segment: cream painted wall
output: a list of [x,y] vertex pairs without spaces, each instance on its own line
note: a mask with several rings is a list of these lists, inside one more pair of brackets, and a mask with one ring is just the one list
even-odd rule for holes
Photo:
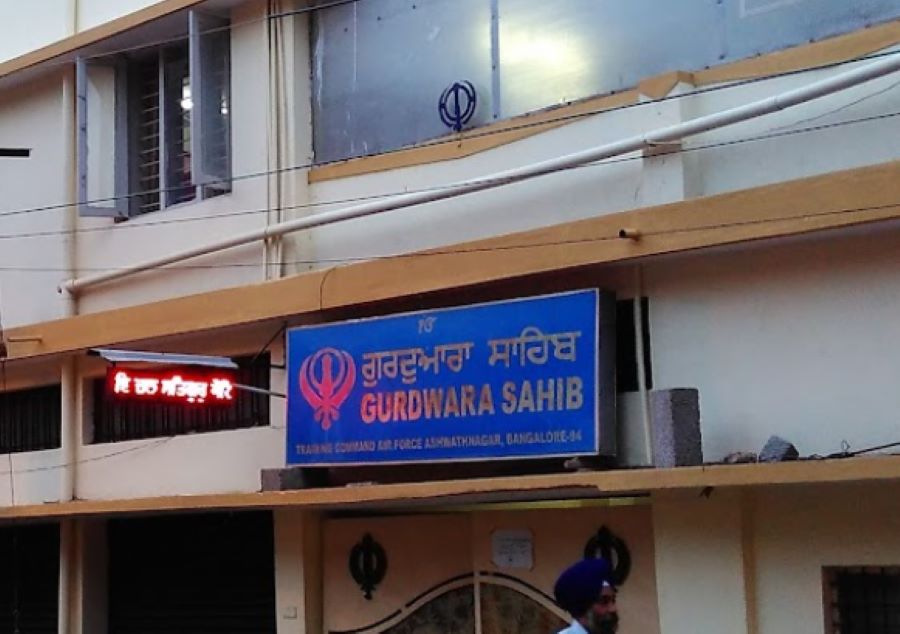
[[716,489],[708,499],[691,492],[653,494],[653,509],[657,578],[660,588],[661,630],[667,634],[692,634],[702,631],[742,634],[825,634],[823,568],[833,566],[900,566],[900,514],[897,509],[898,483],[875,484],[774,487],[743,492]]
[[[404,619],[410,612],[408,602],[452,578],[472,572],[472,543],[463,536],[471,534],[468,518],[462,514],[397,517],[383,517],[326,520],[323,526],[324,631],[346,631],[369,626],[402,610]],[[350,574],[347,563],[350,551],[368,532],[385,550],[388,557],[389,572],[374,592],[371,600],[367,600]]]
[[732,251],[659,260],[644,269],[650,302],[651,336],[655,388],[697,387],[700,394],[704,458],[717,461],[732,451],[759,451],[769,436],[776,433],[795,443],[802,455],[834,453],[846,439],[855,449],[897,440],[897,413],[900,403],[896,382],[900,366],[895,352],[900,341],[900,322],[890,317],[900,311],[900,227],[880,225],[850,236],[830,235],[773,246],[754,246]]
[[[606,526],[627,543],[632,559],[631,575],[619,592],[619,607],[622,613],[622,632],[660,633],[657,611],[657,581],[654,571],[654,530],[649,504],[637,503],[605,506],[444,513],[324,520],[323,532],[325,631],[345,631],[366,626],[388,617],[393,624],[415,613],[418,604],[409,602],[427,592],[450,586],[449,579],[478,572],[482,584],[503,584],[505,578],[512,578],[513,588],[529,588],[533,594],[528,597],[549,611],[554,584],[561,571],[583,557],[585,545],[601,526]],[[366,600],[348,571],[347,558],[352,548],[368,532],[384,547],[388,560],[388,572],[370,600]],[[492,555],[492,534],[498,530],[527,530],[532,536],[532,565],[530,569],[505,567],[495,564]],[[471,586],[470,576],[457,581]]]
[[[67,264],[64,235],[60,235],[68,209],[52,209],[24,213],[20,211],[47,206],[53,206],[68,200],[67,142],[64,123],[64,108],[75,105],[64,103],[63,91],[64,71],[59,71],[22,87],[0,92],[0,146],[30,148],[32,157],[25,159],[0,158],[0,236],[5,236],[0,241],[0,309],[5,327],[58,318],[64,314],[64,300],[56,291],[59,281],[65,277]],[[27,237],[7,238],[18,234],[31,234]]]
[[[699,150],[691,153],[695,173],[701,181],[696,188],[698,195],[708,195],[891,161],[900,157],[900,106],[900,77],[897,73],[785,111],[694,137],[689,147],[712,146],[737,140],[771,136],[760,140]],[[689,110],[698,116],[716,112],[808,84],[871,62],[853,63],[827,70],[811,72],[709,92],[701,97],[690,98]]]
[[4,0],[0,5],[0,62],[14,58],[68,37],[158,3],[163,0]]
[[77,27],[80,32],[96,26],[161,2],[163,0],[76,0],[77,4]]
[[[374,257],[445,245],[629,209],[634,207],[681,200],[685,186],[681,179],[645,181],[640,160],[610,165],[577,169],[490,191],[311,230],[315,257],[323,261]],[[648,105],[636,110],[617,112],[577,122],[540,135],[467,158],[393,171],[313,184],[311,194],[317,213],[347,206],[328,202],[438,187],[463,180],[481,178],[497,172],[611,142],[647,129],[658,116],[656,107]],[[655,158],[658,163],[680,162],[681,157]]]
[[322,631],[322,519],[317,513],[290,509],[273,511],[275,556],[276,626],[278,634],[316,634]]
[[74,13],[73,8],[75,0],[5,0],[0,3],[0,63],[62,39],[72,34],[74,23]]
[[[701,632],[724,634],[750,634],[746,624],[746,613],[743,550],[741,527],[741,496],[738,492],[716,490],[709,498],[698,496],[696,491],[672,493],[660,492],[652,496],[653,525],[655,538],[656,574],[659,591],[660,631],[666,634],[694,634]],[[789,628],[781,632],[794,632]]]
[[60,501],[60,466],[64,463],[62,451],[57,449],[42,451],[0,455],[0,506],[7,507]]
[[876,485],[839,486],[808,488],[782,488],[758,492],[755,502],[755,548],[757,555],[757,588],[760,634],[824,634],[823,590],[823,566],[900,566],[900,514],[897,503],[900,488],[896,482]]
[[260,491],[260,471],[265,468],[284,467],[284,429],[269,427],[256,428],[84,446],[78,450],[79,467],[76,482],[76,494],[79,499],[126,499],[157,496]]

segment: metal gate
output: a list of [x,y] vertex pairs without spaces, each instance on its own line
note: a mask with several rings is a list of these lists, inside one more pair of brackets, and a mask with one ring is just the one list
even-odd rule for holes
[[272,514],[265,512],[167,516],[116,520],[109,522],[109,631],[118,634],[156,634],[167,633],[190,634],[274,634],[276,630],[273,525]]
[[0,632],[15,634],[56,634],[58,615],[59,565],[59,528],[57,524],[8,525],[0,529],[0,620]]

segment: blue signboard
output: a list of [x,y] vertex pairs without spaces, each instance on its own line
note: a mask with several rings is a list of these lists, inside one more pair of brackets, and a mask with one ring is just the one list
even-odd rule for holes
[[600,292],[590,290],[292,329],[288,333],[288,402],[287,463],[297,465],[337,465],[585,455],[614,450],[611,362],[615,342],[607,346],[600,328]]

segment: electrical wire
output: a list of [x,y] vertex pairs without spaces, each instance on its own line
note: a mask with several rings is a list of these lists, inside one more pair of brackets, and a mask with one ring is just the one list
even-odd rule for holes
[[[424,148],[450,144],[457,144],[463,140],[477,139],[583,119],[602,113],[610,113],[662,103],[670,100],[685,99],[718,91],[795,75],[808,73],[900,54],[900,50],[877,53],[801,69],[797,69],[760,77],[755,77],[699,89],[686,93],[665,96],[656,100],[625,104],[610,108],[600,108],[580,113],[573,113],[539,121],[526,122],[498,129],[470,132],[462,139],[458,136],[449,136],[417,144],[412,148]],[[116,202],[150,194],[160,194],[169,192],[173,189],[158,188],[75,202],[56,203],[32,207],[0,211],[0,217],[67,209],[81,205],[93,205]],[[348,159],[340,159],[335,161],[321,162],[311,162],[280,168],[276,170],[263,170],[232,176],[205,184],[227,184],[239,181],[266,177],[278,174],[345,163]],[[408,151],[410,146],[384,152],[354,157],[350,160],[390,155],[401,152]],[[357,2],[362,0],[345,0],[345,2]]]
[[[283,262],[257,263],[243,262],[201,265],[171,265],[156,270],[208,270],[257,267],[261,266],[325,264],[344,264],[363,261],[372,261],[407,258],[414,259],[452,255],[457,255],[525,250],[550,247],[569,246],[628,240],[617,233],[611,235],[555,241],[531,242],[514,245],[483,247],[438,248],[415,252],[401,252],[303,260],[287,260]],[[900,200],[886,204],[860,207],[845,208],[837,210],[781,216],[774,218],[757,219],[711,224],[669,230],[641,232],[641,238],[658,236],[683,234],[745,226],[779,223],[789,220],[807,220],[831,216],[894,209],[900,209]],[[68,268],[54,267],[5,267],[0,264],[0,271],[29,273],[68,272]],[[84,271],[99,272],[125,270],[131,267],[100,267],[79,269]]]
[[[164,219],[144,222],[140,224],[122,223],[100,227],[93,227],[62,230],[50,230],[0,234],[0,240],[37,238],[55,236],[124,231],[174,224],[205,221],[216,219],[260,214],[270,211],[268,207],[213,214]],[[793,129],[782,129],[753,136],[673,149],[666,156],[704,151],[719,148],[826,130],[846,126],[888,119],[900,116],[899,111],[837,122]],[[417,189],[298,204],[283,206],[282,209],[289,210],[304,209],[377,200],[402,195],[441,191],[458,186],[451,184]],[[619,157],[567,168],[562,171],[567,171],[599,167],[644,160],[643,155]]]
[[829,459],[839,459],[857,457],[861,455],[867,454],[886,449],[900,447],[900,442],[893,442],[851,451],[849,443],[842,441],[842,451],[826,455],[824,457],[817,455],[812,456],[808,459],[816,460]]
[[[132,453],[147,451],[159,448],[171,442],[180,437],[189,434],[178,434],[180,435],[169,436],[158,438],[153,442],[148,443],[93,457],[81,459],[71,463],[64,463],[39,467],[28,468],[11,471],[0,471],[0,475],[35,473],[60,470],[61,469],[89,463],[94,463]],[[255,428],[278,431],[285,429],[285,425],[267,425]]]

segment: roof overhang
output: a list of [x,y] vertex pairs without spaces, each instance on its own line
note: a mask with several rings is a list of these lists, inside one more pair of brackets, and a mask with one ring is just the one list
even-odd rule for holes
[[887,482],[900,480],[900,456],[875,456],[762,464],[724,465],[662,469],[635,469],[446,481],[304,489],[291,491],[176,496],[130,499],[63,502],[0,508],[0,519],[43,519],[189,511],[212,511],[266,509],[292,509],[316,511],[376,511],[409,510],[491,503],[577,499],[581,500],[652,494],[663,491],[701,491],[719,488],[748,488],[766,486],[816,485]]
[[79,55],[95,55],[152,44],[173,38],[187,35],[186,24],[177,18],[180,13],[201,4],[215,10],[227,10],[242,0],[159,0],[151,5],[68,37],[4,62],[0,63],[0,90],[24,83],[53,70],[74,62]]

